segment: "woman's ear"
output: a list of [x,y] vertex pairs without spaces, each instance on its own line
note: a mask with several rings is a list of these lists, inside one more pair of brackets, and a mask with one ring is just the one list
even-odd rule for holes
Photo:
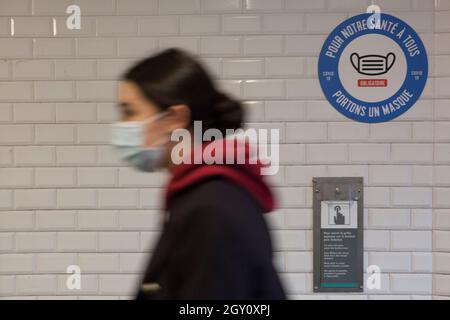
[[171,106],[167,109],[168,114],[164,117],[166,124],[165,128],[170,132],[172,132],[177,129],[184,128],[188,128],[189,126],[191,114],[188,106],[184,104],[175,105]]

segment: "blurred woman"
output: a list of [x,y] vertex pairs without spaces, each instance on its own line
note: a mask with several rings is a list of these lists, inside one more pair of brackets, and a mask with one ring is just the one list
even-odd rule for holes
[[[227,129],[240,129],[245,116],[241,103],[217,89],[206,70],[194,56],[182,50],[172,48],[139,62],[124,74],[119,89],[120,121],[112,125],[112,142],[125,160],[140,170],[149,172],[166,167],[170,173],[170,180],[166,188],[165,201],[166,217],[162,232],[144,276],[142,284],[137,291],[136,299],[285,299],[285,294],[272,262],[272,245],[263,213],[273,211],[274,203],[272,193],[262,178],[260,161],[249,161],[253,156],[251,144],[234,137],[226,137]],[[171,140],[171,134],[177,130],[185,129],[194,135],[194,121],[201,121],[202,135],[209,129],[216,129],[225,137],[194,146],[176,153],[183,161],[174,161],[173,150],[179,142]],[[212,163],[203,159],[202,152],[213,144],[215,155],[225,159],[246,159],[245,163],[237,161],[218,161]]]

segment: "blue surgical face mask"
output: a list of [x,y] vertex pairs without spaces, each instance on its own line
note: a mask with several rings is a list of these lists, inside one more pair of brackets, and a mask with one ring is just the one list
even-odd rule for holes
[[152,122],[157,121],[167,113],[160,113],[141,121],[122,121],[111,124],[111,142],[116,148],[120,154],[122,159],[128,162],[141,171],[152,172],[160,168],[164,165],[163,160],[165,152],[165,147],[163,146],[168,140],[169,138],[161,139],[151,146],[145,146],[145,143],[147,135],[147,125]]

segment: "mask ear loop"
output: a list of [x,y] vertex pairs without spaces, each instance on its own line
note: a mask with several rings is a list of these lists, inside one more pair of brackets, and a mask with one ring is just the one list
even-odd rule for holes
[[148,119],[143,120],[143,121],[146,125],[147,123],[156,121],[162,118],[168,114],[170,112],[166,111],[162,111],[164,112],[159,112],[154,115],[147,118]]
[[143,120],[123,121],[116,121],[110,124],[113,126],[117,126],[115,125],[128,127],[129,126],[133,126],[137,124],[148,124],[148,123],[156,121],[165,116],[168,114],[168,111],[162,111],[164,112],[159,112],[156,114],[148,117]]
[[[147,124],[153,122],[157,121],[164,117],[168,115],[169,113],[168,111],[164,111],[156,114],[147,118],[148,119],[143,120],[143,123]],[[145,148],[147,149],[156,148],[154,147],[159,147],[164,144],[170,141],[170,138],[165,136],[166,137],[162,137],[153,143],[155,144]]]

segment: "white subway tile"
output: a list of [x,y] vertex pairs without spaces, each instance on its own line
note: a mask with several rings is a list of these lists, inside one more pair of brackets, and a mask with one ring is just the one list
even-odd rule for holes
[[245,0],[244,3],[244,10],[255,11],[271,11],[269,12],[281,10],[283,7],[283,1],[281,0]]
[[317,165],[309,166],[301,165],[303,166],[286,166],[286,181],[288,185],[303,185],[312,186],[312,178],[317,177],[326,176],[327,169],[326,166]]
[[448,275],[433,275],[434,281],[433,293],[439,295],[447,296],[441,298],[446,299],[448,300],[448,296],[450,295],[450,289],[449,291],[450,285],[450,276]]
[[36,228],[40,230],[56,230],[71,229],[75,228],[75,219],[76,212],[74,211],[49,210],[47,211],[36,211],[35,215],[36,223]]
[[74,143],[75,139],[75,125],[59,124],[40,124],[35,126],[35,130],[36,142],[38,144],[70,144]]
[[297,122],[293,123],[286,123],[286,142],[307,142],[309,143],[314,142],[325,142],[327,139],[327,124],[323,122]]
[[411,216],[410,209],[383,209],[379,208],[377,209],[369,209],[368,220],[368,224],[371,229],[403,229],[411,227]]
[[84,14],[89,15],[109,15],[115,13],[115,0],[98,0],[94,1],[88,0],[77,0],[77,4],[82,8]]
[[123,295],[127,294],[132,295],[136,292],[135,291],[138,286],[138,282],[141,278],[136,275],[99,275],[99,293],[111,295],[109,294],[116,294]]
[[34,123],[44,122],[45,123],[50,123],[54,122],[54,106],[50,103],[16,103],[13,105],[14,119],[15,122]]
[[306,109],[304,101],[279,100],[280,101],[265,101],[265,119],[271,121],[300,121],[306,119]]
[[101,123],[111,123],[118,120],[120,116],[118,107],[113,103],[98,103],[97,106],[97,121]]
[[16,0],[18,1],[10,2],[4,2],[0,3],[0,12],[4,15],[30,15],[31,13],[31,1],[29,0]]
[[242,6],[241,2],[243,1],[241,0],[229,0],[225,1],[221,0],[201,0],[201,7],[204,12],[221,12],[236,11],[240,11]]
[[34,215],[33,211],[2,211],[0,214],[0,230],[9,230],[13,231],[16,230],[32,230],[34,226]]
[[78,227],[83,230],[104,230],[113,229],[117,228],[118,224],[118,215],[116,211],[106,210],[79,210],[77,217]]
[[[262,28],[262,20],[261,16],[257,15],[223,15],[221,21],[222,22],[221,27],[223,33],[232,34],[245,34],[260,33]],[[183,33],[183,19],[182,22],[181,29]],[[211,28],[212,31],[216,29]],[[210,26],[213,27],[213,25]]]
[[40,82],[35,82],[34,86],[35,94],[35,99],[43,101],[59,101],[64,100],[62,101],[70,100],[74,98],[74,86],[73,82],[69,81],[44,81]]
[[260,59],[228,59],[223,61],[223,75],[226,77],[258,77],[263,75],[263,61]]
[[30,165],[41,166],[46,166],[54,164],[55,160],[55,147],[51,146],[26,146],[22,147],[14,147],[14,160],[16,166],[26,166]]
[[450,193],[450,188],[436,188],[432,191],[434,191],[434,203],[435,207],[447,207],[447,209],[450,205],[450,197],[449,199]]
[[38,17],[14,17],[14,36],[23,37],[23,36],[34,37],[40,37],[38,36],[46,37],[50,37],[52,34],[53,36],[52,29],[51,19]]
[[21,38],[0,38],[0,56],[3,58],[9,58],[13,59],[24,58],[30,58],[33,54],[33,43],[31,39]]
[[433,260],[432,253],[412,253],[412,268],[414,272],[418,272],[431,273],[433,270]]
[[369,177],[371,185],[384,185],[388,186],[397,185],[407,185],[411,184],[412,180],[412,167],[405,165],[374,165],[369,167]]
[[220,17],[217,15],[184,15],[180,17],[179,26],[180,34],[202,34],[206,35],[219,33],[220,29]]
[[422,144],[416,143],[402,144],[391,144],[391,155],[393,163],[402,163],[427,164],[432,162],[433,153],[432,155],[433,145],[431,144]]
[[36,272],[41,273],[53,273],[62,274],[66,273],[68,266],[76,264],[76,254],[68,253],[37,253],[36,256]]
[[119,255],[115,253],[82,253],[78,255],[78,263],[83,273],[104,273],[119,272]]
[[115,252],[132,251],[136,251],[139,247],[139,232],[99,232],[99,250],[106,252],[110,251]]
[[15,207],[18,209],[22,209],[56,208],[56,199],[55,190],[51,189],[24,189],[22,190],[14,190],[14,197]]
[[50,294],[55,293],[56,289],[56,276],[52,275],[21,275],[16,277],[16,286],[17,286],[16,290],[19,295],[29,295],[36,294],[34,295]]
[[306,236],[305,231],[295,230],[275,230],[271,232],[274,244],[274,250],[304,250],[306,247]]
[[412,206],[427,207],[431,207],[432,203],[432,192],[431,188],[419,187],[396,187],[392,188],[392,192],[393,204],[399,206]]
[[96,163],[96,148],[92,146],[57,146],[56,149],[56,163],[63,165],[75,165],[73,164],[82,165],[88,165]]
[[15,285],[16,287],[15,280],[15,276],[11,275],[12,276],[0,276],[0,295],[5,296],[13,296],[16,294]]
[[133,35],[137,34],[137,21],[134,19],[130,19],[127,17],[116,16],[118,17],[97,17],[97,34],[100,36],[122,36]]
[[321,14],[323,13],[311,13],[306,16],[306,31],[309,33],[322,33],[327,34],[332,31],[335,27],[345,20],[346,16],[345,14],[331,13]]
[[312,272],[313,270],[313,256],[311,252],[287,252],[286,255],[286,272]]
[[305,1],[291,0],[286,0],[285,6],[287,11],[299,10],[300,11],[307,11],[324,10],[326,7],[326,0]]
[[121,272],[130,273],[138,273],[142,272],[144,268],[145,268],[149,258],[149,254],[145,253],[121,253],[119,254],[120,258],[120,270]]
[[0,106],[0,123],[5,122],[3,123],[12,122],[12,113],[13,115],[11,104],[7,103],[1,103]]
[[57,250],[60,252],[74,252],[97,251],[97,232],[85,232],[77,231],[75,232],[58,232],[57,237]]
[[111,139],[111,129],[109,124],[77,124],[77,142],[81,144],[108,144]]
[[117,175],[115,168],[77,168],[77,181],[78,185],[83,186],[95,187],[96,186],[112,186],[116,185]]
[[322,98],[323,94],[320,88],[319,81],[316,79],[287,79],[286,82],[286,96],[289,98],[296,98],[313,99]]
[[259,35],[257,36],[251,36],[243,38],[243,49],[245,55],[270,55],[281,54],[283,50],[283,38],[280,36]]
[[72,209],[85,208],[92,208],[96,207],[97,203],[96,194],[97,194],[96,190],[84,189],[57,189],[57,198],[58,208],[65,209],[69,209],[74,208]]
[[116,98],[117,85],[115,81],[77,81],[76,85],[76,89],[77,93],[76,93],[78,100],[87,101],[89,102],[94,101],[112,101]]
[[407,252],[369,252],[369,265],[376,265],[380,268],[382,273],[395,272],[407,272],[411,271],[411,253]]
[[14,188],[24,187],[28,186],[33,185],[33,169],[29,168],[0,168],[0,176],[1,178],[0,183],[0,187],[5,188],[5,187]]
[[304,16],[299,14],[286,14],[288,13],[280,14],[276,14],[270,13],[272,14],[265,14],[263,17],[263,31],[265,34],[276,33],[282,33],[286,34],[293,33],[301,33],[304,29]]
[[432,229],[432,213],[430,209],[412,209],[411,224],[412,227],[416,229],[428,229],[428,230]]
[[99,206],[105,208],[134,208],[138,206],[138,190],[130,189],[102,189],[97,192],[99,193],[98,198]]
[[[5,101],[9,102],[16,101],[30,101],[33,96],[33,86],[31,82],[25,82],[11,81],[9,82],[0,82],[0,101]],[[0,45],[1,48],[1,42]]]
[[389,123],[374,124],[370,126],[370,136],[371,140],[383,142],[388,141],[406,141],[411,139],[412,135],[412,128],[411,123],[387,122]]
[[410,230],[406,231],[391,231],[392,250],[401,251],[431,251],[432,247],[432,236],[431,231],[419,231]]
[[236,55],[240,54],[241,48],[241,42],[239,37],[228,37],[224,36],[218,37],[213,37],[202,37],[200,40],[200,52],[205,55],[219,55],[223,56],[232,55]]
[[52,232],[22,232],[16,234],[16,247],[17,251],[22,252],[47,252],[55,250],[55,244],[56,234]]
[[76,79],[90,79],[96,77],[96,63],[94,60],[84,59],[78,60],[55,60],[55,78],[63,80]]
[[252,99],[257,98],[281,98],[283,95],[284,88],[282,80],[270,79],[265,80],[248,80],[244,81],[243,90],[244,97]]
[[328,163],[332,164],[343,163],[347,162],[348,154],[348,146],[345,144],[308,144],[306,147],[306,163]]
[[391,277],[391,289],[393,292],[404,293],[406,292],[411,293],[417,293],[430,294],[432,290],[432,274],[392,274]]
[[33,137],[33,127],[30,125],[0,125],[0,144],[28,144],[32,142],[34,138]]
[[371,250],[378,251],[388,251],[390,247],[390,235],[389,231],[381,230],[365,230],[364,233],[364,250],[373,251]]
[[59,38],[36,38],[33,43],[35,56],[41,58],[61,58],[70,57],[74,56],[75,52],[75,44],[73,39]]
[[0,253],[12,252],[14,249],[15,244],[14,243],[14,235],[16,235],[12,232],[2,232],[0,235]]
[[53,66],[52,61],[46,60],[16,60],[12,62],[12,73],[14,79],[25,80],[48,80],[53,78]]
[[450,163],[450,143],[436,143],[434,146],[434,159],[435,163],[440,164],[446,164]]
[[445,231],[441,230],[443,231],[434,231],[433,234],[434,247],[432,248],[436,251],[449,252],[450,250],[450,233],[449,231]]
[[312,35],[306,34],[304,35],[289,35],[285,37],[285,50],[287,54],[297,55],[304,56],[318,56],[319,53],[325,40],[325,36],[321,35]]
[[[155,38],[148,38],[142,37],[138,38],[130,37],[126,37],[122,38],[117,38],[117,56],[122,57],[137,57],[142,58],[155,52],[157,46],[157,42]],[[114,52],[114,43],[110,45],[110,49],[106,52],[111,52],[108,56],[112,56]]]
[[114,56],[115,54],[117,45],[115,39],[111,38],[80,38],[76,40],[76,55],[80,57],[93,57],[91,58]]
[[266,76],[273,77],[278,77],[282,76],[291,77],[299,76],[304,74],[304,68],[305,60],[304,58],[290,57],[271,57],[265,59],[265,70]]
[[179,22],[177,16],[150,16],[152,17],[138,18],[138,34],[146,36],[152,35],[153,36],[159,35],[157,36],[164,35],[174,35],[179,33]]
[[97,62],[97,73],[99,79],[116,79],[120,77],[130,66],[130,60],[122,59],[105,59]]
[[352,122],[328,122],[328,137],[329,141],[366,141],[369,135],[369,127],[365,124],[358,123]]
[[55,103],[56,115],[56,122],[65,123],[74,123],[91,122],[95,122],[97,117],[97,106],[93,103],[78,103],[69,102],[65,103]]
[[146,15],[157,14],[157,0],[117,0],[116,7],[117,13],[120,14],[141,15],[145,14]]
[[120,227],[124,230],[159,230],[162,224],[163,214],[158,212],[139,211],[133,211],[129,210],[125,211],[121,210],[119,214],[119,223]]

